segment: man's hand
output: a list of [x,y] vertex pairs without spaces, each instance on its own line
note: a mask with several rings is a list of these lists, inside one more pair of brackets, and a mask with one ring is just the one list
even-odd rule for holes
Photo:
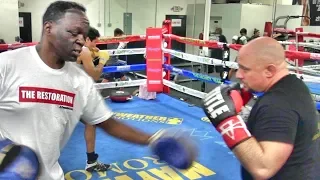
[[182,169],[186,169],[190,167],[198,155],[197,150],[198,150],[197,146],[191,138],[189,134],[185,133],[185,130],[175,129],[162,129],[158,131],[151,136],[143,132],[133,128],[112,118],[103,122],[98,125],[111,135],[117,138],[133,143],[144,145],[149,145],[153,153],[159,157],[159,159],[165,161],[169,164],[177,168]]
[[219,86],[207,94],[203,101],[203,107],[204,111],[211,122],[217,130],[219,132],[220,132],[228,147],[232,149],[237,145],[243,141],[249,139],[251,135],[242,119],[238,114],[241,110],[244,104],[242,97],[241,98],[240,86],[237,82],[236,84],[228,85],[223,84]]

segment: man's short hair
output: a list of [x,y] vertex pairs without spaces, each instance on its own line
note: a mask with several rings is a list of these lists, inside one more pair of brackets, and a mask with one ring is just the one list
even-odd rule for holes
[[86,8],[82,5],[78,3],[70,1],[56,1],[52,3],[51,3],[44,13],[42,23],[44,24],[45,22],[52,21],[56,22],[58,20],[62,18],[65,14],[66,13],[71,10],[78,10],[84,12],[86,12]]
[[88,31],[87,36],[91,41],[95,40],[95,39],[100,37],[100,34],[98,30],[93,27],[90,26]]
[[120,28],[116,28],[114,31],[114,36],[121,35],[125,34],[124,33]]
[[240,30],[240,34],[247,34],[247,29],[243,28]]

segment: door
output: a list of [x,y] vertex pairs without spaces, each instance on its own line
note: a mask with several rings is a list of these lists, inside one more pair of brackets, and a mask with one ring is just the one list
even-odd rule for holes
[[[186,37],[186,22],[187,16],[185,15],[166,15],[166,20],[171,20],[172,24],[172,34],[183,37]],[[186,52],[185,51],[186,48],[184,43],[181,43],[176,41],[172,41],[172,47],[171,49],[182,52]],[[179,59],[177,63],[175,58],[172,59],[172,64],[179,63],[185,63],[185,61]]]
[[132,35],[132,13],[124,13],[123,16],[124,19],[123,20],[124,27],[123,30],[125,35]]
[[19,20],[20,32],[20,36],[21,42],[32,42],[32,30],[31,17],[31,13],[27,12],[19,12]]

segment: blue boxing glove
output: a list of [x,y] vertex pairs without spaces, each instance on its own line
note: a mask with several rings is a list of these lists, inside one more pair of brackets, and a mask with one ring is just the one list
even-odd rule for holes
[[7,139],[2,139],[0,142],[0,179],[17,180],[33,180],[37,178],[39,171],[39,162],[37,156],[33,150],[32,150],[28,147],[22,145],[18,145]]
[[183,132],[183,130],[163,129],[158,131],[150,138],[149,142],[152,152],[159,157],[160,160],[166,162],[170,165],[176,168],[181,169],[187,169],[191,167],[193,162],[197,156],[197,148],[196,144],[190,136]]

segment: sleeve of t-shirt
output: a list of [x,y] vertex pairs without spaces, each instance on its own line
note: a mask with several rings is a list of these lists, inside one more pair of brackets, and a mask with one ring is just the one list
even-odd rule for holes
[[4,80],[4,76],[5,76],[4,74],[6,66],[6,64],[4,60],[0,54],[0,99],[2,95],[2,92],[4,92],[3,88]]
[[298,114],[294,111],[287,107],[283,106],[282,107],[273,105],[264,105],[259,111],[256,117],[256,123],[253,128],[254,130],[254,134],[255,138],[259,141],[273,141],[293,144],[296,136],[296,133],[299,120]]
[[89,92],[88,95],[86,104],[83,111],[82,120],[89,124],[93,125],[98,124],[111,118],[113,114],[112,110],[108,107],[100,93],[94,86],[93,80],[92,82],[91,87]]
[[219,36],[221,37],[220,42],[227,43],[228,43],[226,37],[223,35]]

